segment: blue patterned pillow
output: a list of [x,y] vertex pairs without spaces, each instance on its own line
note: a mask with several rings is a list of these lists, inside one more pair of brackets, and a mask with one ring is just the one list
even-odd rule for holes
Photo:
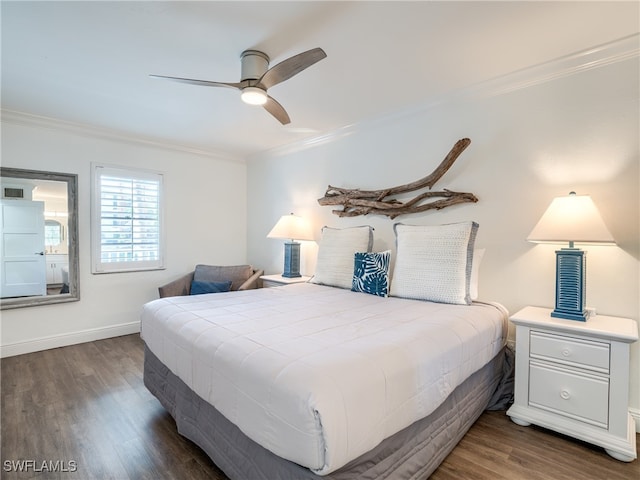
[[191,285],[190,291],[190,295],[196,295],[212,293],[217,293],[226,292],[230,291],[232,285],[232,281],[216,282],[196,281],[194,280]]
[[377,253],[355,252],[354,269],[351,291],[362,292],[384,297],[388,297],[389,287],[389,268],[391,251],[389,250],[383,252]]

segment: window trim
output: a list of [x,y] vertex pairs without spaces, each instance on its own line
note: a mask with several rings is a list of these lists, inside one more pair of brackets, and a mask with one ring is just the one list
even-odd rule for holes
[[[165,250],[164,203],[164,173],[157,171],[97,163],[91,163],[91,274],[123,273],[128,272],[158,270],[165,269]],[[101,228],[100,205],[101,196],[100,183],[101,176],[109,173],[135,179],[151,179],[159,181],[159,192],[158,196],[159,212],[158,219],[160,223],[159,234],[159,260],[151,261],[101,262]]]

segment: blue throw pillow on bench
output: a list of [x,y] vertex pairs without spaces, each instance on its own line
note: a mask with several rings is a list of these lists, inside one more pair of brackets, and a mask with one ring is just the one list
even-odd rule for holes
[[193,281],[191,285],[190,295],[196,295],[212,293],[216,293],[227,292],[231,290],[232,281],[218,282]]

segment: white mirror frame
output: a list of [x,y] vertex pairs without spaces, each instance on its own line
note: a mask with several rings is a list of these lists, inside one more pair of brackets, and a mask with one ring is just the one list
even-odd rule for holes
[[78,301],[80,299],[79,284],[78,223],[77,186],[77,175],[62,173],[0,167],[0,177],[45,180],[63,182],[67,183],[68,220],[67,231],[69,246],[69,293],[43,296],[8,298],[0,299],[0,310],[62,303]]

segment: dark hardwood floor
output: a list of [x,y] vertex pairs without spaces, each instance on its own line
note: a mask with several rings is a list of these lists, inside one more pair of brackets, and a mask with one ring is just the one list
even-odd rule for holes
[[[0,479],[132,479],[220,479],[227,479],[199,448],[178,434],[173,420],[145,388],[142,381],[143,345],[137,334],[3,359],[1,363],[1,460]],[[484,413],[431,478],[437,480],[464,479],[607,480],[640,480],[640,462],[623,463],[610,458],[602,449],[535,427],[520,427],[511,422],[503,411]]]

